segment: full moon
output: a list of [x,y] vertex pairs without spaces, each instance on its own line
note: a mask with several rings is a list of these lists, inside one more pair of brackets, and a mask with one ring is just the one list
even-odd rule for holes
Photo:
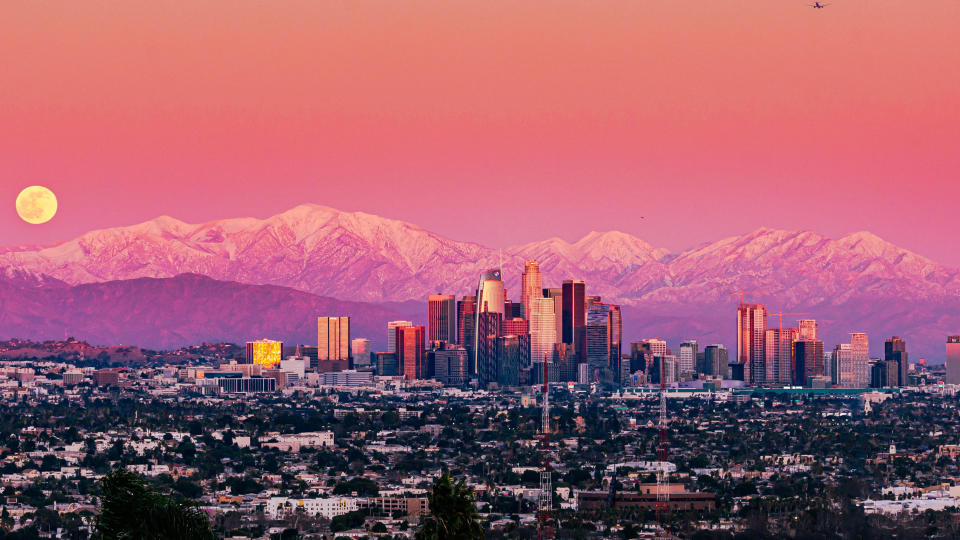
[[29,186],[21,191],[16,200],[16,207],[18,215],[26,222],[32,224],[42,224],[51,220],[57,212],[58,206],[56,197],[50,189],[42,186]]

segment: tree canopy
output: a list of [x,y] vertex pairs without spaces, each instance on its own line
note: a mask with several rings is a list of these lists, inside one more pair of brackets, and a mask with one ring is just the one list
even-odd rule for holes
[[214,534],[206,515],[193,503],[163,495],[148,487],[141,476],[123,468],[117,468],[106,475],[101,482],[102,501],[100,513],[97,517],[94,538],[98,540],[132,539],[155,540],[177,539],[190,540],[213,540]]
[[424,519],[423,527],[416,535],[417,540],[472,540],[484,538],[484,533],[479,521],[479,516],[475,505],[473,491],[465,485],[463,481],[455,482],[449,474],[445,474],[434,482],[432,493],[428,494],[428,500],[431,514]]

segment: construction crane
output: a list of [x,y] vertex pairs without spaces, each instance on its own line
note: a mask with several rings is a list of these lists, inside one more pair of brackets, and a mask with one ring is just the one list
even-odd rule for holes
[[784,312],[778,312],[776,313],[768,313],[768,315],[773,316],[778,316],[779,320],[778,329],[782,331],[783,327],[782,326],[782,320],[784,315],[792,316],[801,315],[810,315],[806,312],[796,312],[792,313]]
[[738,291],[733,291],[728,294],[734,296],[739,296],[739,304],[742,305],[744,304],[743,300],[745,295],[750,294],[770,294],[765,291],[752,291],[736,290]]
[[[775,379],[771,382],[789,382],[782,380],[788,375],[783,372],[784,353],[783,349],[785,345],[784,341],[782,321],[784,315],[807,315],[810,313],[798,313],[778,312],[776,313],[770,313],[767,315],[777,316],[779,320],[777,335],[777,344],[775,354],[776,359],[772,368]],[[792,352],[790,352],[791,360],[790,372],[793,373],[793,367]],[[788,378],[793,379],[794,375],[790,374]],[[780,367],[775,363],[780,361]],[[768,342],[767,347],[771,347]]]

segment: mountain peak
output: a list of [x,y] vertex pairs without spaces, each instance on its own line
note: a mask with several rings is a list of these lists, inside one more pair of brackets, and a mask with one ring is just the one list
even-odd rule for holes
[[313,203],[303,203],[294,207],[275,215],[274,217],[283,216],[294,217],[318,214],[334,214],[338,215],[348,213],[327,206]]
[[659,259],[667,255],[667,250],[656,248],[640,238],[621,231],[613,230],[604,232],[592,231],[572,245],[585,255],[589,255],[595,258],[605,257],[622,259],[640,257]]
[[845,236],[840,239],[842,241],[846,241],[852,243],[862,243],[870,245],[878,245],[882,244],[886,245],[890,243],[872,232],[870,232],[865,230],[852,233]]

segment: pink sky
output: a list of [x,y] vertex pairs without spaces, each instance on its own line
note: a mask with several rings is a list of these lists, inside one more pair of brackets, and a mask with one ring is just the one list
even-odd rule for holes
[[[620,229],[672,250],[765,226],[814,230],[833,236],[864,229],[944,263],[960,266],[958,196],[960,192],[960,1],[835,0],[827,10],[810,9],[806,0],[668,0],[512,2],[482,1],[296,1],[46,2],[6,2],[0,9],[0,187],[0,244],[44,243],[70,238],[92,228],[131,224],[166,213],[191,222],[246,215],[265,217],[305,201],[408,220],[448,236],[498,246],[557,236],[573,240],[592,230]],[[59,196],[61,213],[47,226],[26,226],[13,213],[15,194],[29,184],[49,185]]]

